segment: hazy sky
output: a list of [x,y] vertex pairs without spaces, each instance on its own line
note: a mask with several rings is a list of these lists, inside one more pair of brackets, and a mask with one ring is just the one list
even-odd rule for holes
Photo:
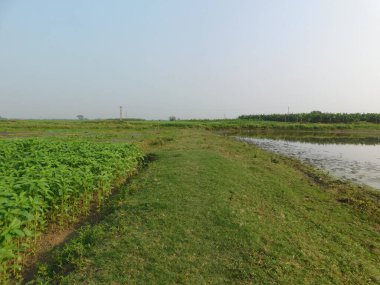
[[287,112],[288,105],[291,112],[308,112],[314,110],[333,112],[380,112],[380,0],[160,0],[111,1],[102,0],[0,0],[0,116],[12,118],[74,118],[79,114],[92,118],[118,117],[120,105],[124,106],[130,117],[165,119],[172,115],[182,118],[212,118],[235,117],[242,114]]

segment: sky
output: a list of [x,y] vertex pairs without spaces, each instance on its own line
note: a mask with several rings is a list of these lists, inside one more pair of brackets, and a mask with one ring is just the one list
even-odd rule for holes
[[123,116],[150,119],[167,119],[170,115],[181,119],[200,118],[233,118],[243,114],[287,113],[308,112],[315,110],[326,112],[380,112],[380,0],[159,0],[119,0],[0,0],[0,116],[10,118],[51,119],[55,118],[74,119],[80,114],[89,119],[119,117],[119,106],[123,106]]

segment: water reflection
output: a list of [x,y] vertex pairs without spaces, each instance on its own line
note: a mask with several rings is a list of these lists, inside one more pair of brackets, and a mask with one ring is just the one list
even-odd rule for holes
[[288,156],[294,157],[302,161],[313,165],[319,168],[327,170],[336,177],[342,178],[369,185],[380,190],[380,143],[377,137],[367,140],[361,140],[358,138],[337,138],[323,139],[320,137],[307,137],[297,138],[293,135],[290,140],[278,136],[275,138],[264,138],[260,136],[253,137],[239,136],[238,139],[250,143],[254,144],[264,149]]
[[268,139],[288,141],[299,142],[305,142],[321,144],[357,144],[372,145],[376,145],[380,144],[380,133],[376,131],[369,133],[363,132],[365,133],[351,133],[335,131],[336,132],[317,132],[295,131],[266,131],[255,130],[248,132],[236,132],[232,134],[241,137],[250,137]]

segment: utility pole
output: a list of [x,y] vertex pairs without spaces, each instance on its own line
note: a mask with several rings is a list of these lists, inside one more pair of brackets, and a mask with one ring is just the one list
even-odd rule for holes
[[287,122],[289,115],[289,111],[290,109],[288,105],[288,111],[286,116],[285,117],[285,122]]
[[122,120],[122,106],[120,106],[120,120]]

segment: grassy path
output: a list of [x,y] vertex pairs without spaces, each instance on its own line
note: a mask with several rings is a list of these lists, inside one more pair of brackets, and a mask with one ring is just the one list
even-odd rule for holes
[[[61,280],[68,284],[231,284],[378,284],[380,280],[380,229],[364,215],[344,204],[338,202],[303,175],[281,161],[271,159],[271,155],[255,148],[205,131],[193,130],[176,130],[169,133],[175,139],[151,149],[158,157],[112,199],[108,213],[102,221],[91,228],[87,228],[63,250],[57,256],[57,265],[61,264],[67,271]],[[53,267],[46,270],[45,274],[58,276]]]

